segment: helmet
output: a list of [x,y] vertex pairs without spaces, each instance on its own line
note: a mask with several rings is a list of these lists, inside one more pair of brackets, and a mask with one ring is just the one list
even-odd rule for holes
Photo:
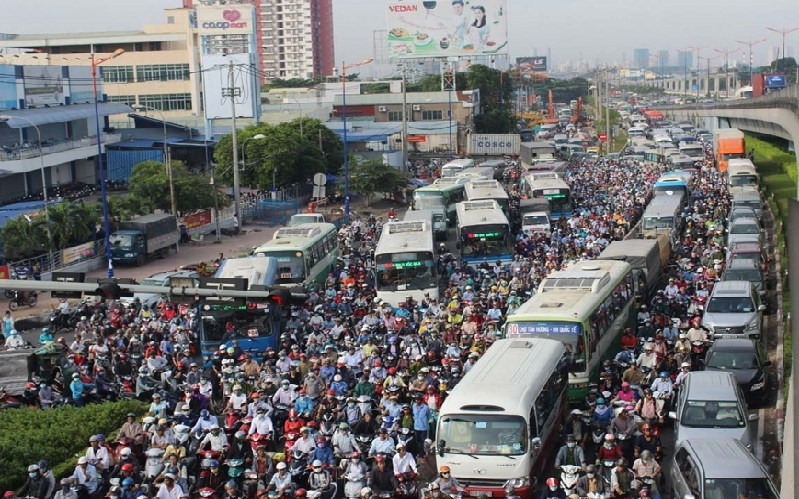
[[604,438],[606,442],[612,442],[615,440],[615,436],[612,434],[606,434]]
[[643,450],[640,455],[641,459],[644,460],[651,460],[653,456],[652,452],[648,450]]
[[626,459],[622,458],[621,458],[616,461],[616,466],[621,466],[626,468],[627,467],[627,463]]
[[214,459],[212,459],[208,461],[208,463],[209,467],[213,468],[214,467],[219,467],[219,463],[218,460]]
[[124,464],[123,464],[120,469],[124,472],[132,472],[134,469],[132,465],[128,463]]
[[601,397],[598,397],[596,401],[597,404],[603,404],[605,403],[605,399]]
[[295,409],[290,409],[288,415],[291,418],[297,418],[299,414],[297,410]]
[[129,456],[132,454],[132,450],[128,447],[124,447],[120,452],[120,456]]
[[660,373],[660,377],[664,378],[668,378],[669,377],[669,373],[667,371],[663,371]]
[[302,488],[298,489],[294,492],[294,497],[307,497],[307,493],[306,489]]
[[450,471],[450,467],[445,465],[443,466],[441,466],[439,470],[442,473],[449,473]]
[[321,435],[319,435],[316,440],[318,443],[322,443],[326,442],[326,440],[325,436]]
[[315,468],[321,468],[323,465],[322,461],[317,459],[312,462],[312,467]]
[[131,478],[126,478],[121,482],[123,486],[130,486],[134,484],[134,480]]
[[546,480],[546,485],[550,487],[557,486],[558,484],[558,480],[555,478],[550,478]]
[[234,437],[238,440],[243,440],[245,439],[247,435],[245,432],[241,431],[237,431],[234,435]]
[[691,366],[691,364],[687,362],[683,362],[681,365],[681,368],[690,368]]
[[141,366],[139,369],[139,373],[143,375],[149,375],[149,368],[146,366]]
[[428,486],[429,490],[440,490],[440,486],[437,482],[433,482]]

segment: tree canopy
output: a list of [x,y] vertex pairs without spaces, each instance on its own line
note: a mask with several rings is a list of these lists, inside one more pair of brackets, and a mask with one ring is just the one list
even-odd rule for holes
[[[171,212],[171,200],[169,182],[165,165],[157,161],[145,161],[134,166],[130,181],[130,195],[137,199],[142,209],[147,212],[157,209]],[[210,183],[208,178],[192,174],[181,161],[172,161],[172,172],[177,210],[182,213],[210,208],[214,206],[213,188]],[[220,206],[224,206],[229,202],[224,196],[219,199]]]
[[366,200],[367,207],[371,198],[377,193],[390,193],[405,186],[407,182],[407,175],[404,173],[386,164],[380,159],[371,159],[365,160],[358,157],[352,157],[349,162],[350,190],[362,195]]

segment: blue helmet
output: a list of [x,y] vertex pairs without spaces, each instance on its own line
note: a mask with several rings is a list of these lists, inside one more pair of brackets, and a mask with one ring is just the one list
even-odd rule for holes
[[667,371],[663,371],[660,373],[660,377],[667,378],[670,376],[668,372]]
[[126,478],[121,482],[123,486],[130,486],[134,484],[134,480],[131,478]]
[[210,414],[210,413],[207,409],[203,409],[200,413],[200,416],[204,419],[205,419],[209,418]]
[[212,459],[208,461],[208,466],[212,468],[215,467],[219,467],[219,463],[218,460]]

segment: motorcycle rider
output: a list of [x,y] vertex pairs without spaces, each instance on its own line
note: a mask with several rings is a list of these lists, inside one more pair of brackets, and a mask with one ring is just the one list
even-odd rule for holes
[[634,455],[637,459],[644,450],[648,450],[656,456],[659,456],[662,450],[661,442],[658,436],[654,435],[651,424],[646,424],[642,425],[641,430],[643,432],[636,437],[634,445],[635,447]]
[[213,426],[218,426],[218,421],[216,416],[212,416],[207,409],[200,410],[200,417],[197,421],[194,426],[190,431],[190,433],[195,434],[201,434],[207,432],[211,430]]
[[378,495],[381,493],[394,493],[399,484],[394,474],[387,468],[385,457],[381,455],[375,456],[375,463],[369,475],[368,482],[367,480],[368,487]]
[[631,490],[634,478],[633,473],[627,469],[627,461],[624,459],[619,459],[611,473],[611,478],[610,487],[611,497],[618,498],[626,498]]
[[388,435],[388,431],[385,427],[378,430],[378,437],[372,441],[369,451],[369,457],[375,457],[380,454],[384,454],[390,456],[393,454],[394,448],[394,440]]
[[47,382],[41,382],[38,395],[39,399],[41,409],[49,409],[54,402],[54,396],[52,388]]
[[615,461],[623,457],[622,449],[615,443],[615,436],[611,433],[605,435],[603,444],[599,449],[597,453],[597,459],[600,461],[610,460],[611,461]]
[[326,437],[322,435],[319,435],[316,440],[316,447],[313,452],[312,457],[314,461],[318,460],[327,465],[331,466],[335,466],[335,457],[332,450],[328,445]]
[[360,452],[353,452],[349,455],[349,459],[342,459],[340,466],[342,470],[341,476],[345,476],[349,474],[359,474],[366,477],[369,471],[367,465],[360,458]]
[[568,434],[566,438],[566,444],[560,448],[557,454],[555,462],[555,467],[558,468],[563,465],[570,465],[584,467],[586,464],[584,452],[582,448],[576,445],[576,441],[573,434]]
[[559,487],[559,481],[555,478],[550,478],[546,480],[546,487],[542,492],[540,498],[543,499],[566,499],[565,491]]
[[332,487],[332,483],[330,474],[323,466],[323,462],[320,460],[314,460],[312,463],[312,471],[308,477],[308,481],[310,488],[323,493],[329,491]]
[[658,486],[659,476],[662,469],[655,459],[652,452],[648,450],[645,450],[640,453],[640,457],[635,461],[632,468],[635,476],[639,481],[643,479],[651,479],[652,483],[649,485],[653,493],[658,493]]
[[94,495],[99,486],[98,479],[98,473],[96,467],[90,464],[85,456],[81,456],[78,460],[72,476],[73,479],[76,484],[84,486],[90,498]]
[[47,493],[49,486],[48,480],[40,473],[40,468],[38,464],[33,464],[28,467],[28,476],[26,482],[20,491],[18,497],[30,496],[39,499],[44,499],[48,497]]
[[267,488],[267,491],[277,491],[280,498],[281,497],[285,497],[286,492],[290,492],[293,486],[291,474],[287,470],[287,466],[285,462],[279,462],[276,466],[277,472],[273,475]]
[[141,400],[158,388],[159,383],[155,379],[151,377],[151,371],[149,367],[145,366],[141,366],[139,369],[139,375],[136,379],[136,398]]
[[595,465],[592,464],[587,466],[586,471],[586,475],[579,477],[576,483],[575,492],[581,497],[586,497],[590,494],[605,494],[605,482],[601,477],[597,477],[596,472],[597,470]]
[[452,497],[457,494],[462,494],[465,492],[465,488],[453,477],[451,477],[450,466],[442,465],[439,470],[439,476],[433,483],[438,485],[442,494]]
[[72,482],[71,478],[62,478],[60,482],[60,488],[56,492],[53,499],[78,499],[77,493],[72,487]]
[[89,440],[90,445],[85,453],[85,457],[88,459],[90,464],[94,465],[100,473],[107,472],[110,468],[110,458],[108,450],[105,446],[100,446],[97,435],[92,435]]
[[221,472],[218,460],[212,458],[208,463],[209,467],[201,472],[196,486],[198,490],[204,488],[211,488],[215,490],[217,495],[222,493],[225,482],[225,477]]
[[6,339],[5,345],[8,350],[25,348],[26,344],[25,340],[19,335],[16,329],[12,329]]
[[354,437],[349,430],[349,424],[342,421],[339,425],[339,430],[333,435],[331,444],[332,444],[335,454],[340,457],[345,457],[351,455],[353,452],[360,453],[361,451]]

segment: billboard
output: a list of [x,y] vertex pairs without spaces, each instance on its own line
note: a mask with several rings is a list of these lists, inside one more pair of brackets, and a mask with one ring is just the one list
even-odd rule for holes
[[[232,115],[231,99],[235,100],[236,117],[252,118],[254,116],[256,99],[260,99],[258,82],[253,70],[245,66],[251,66],[255,63],[252,59],[253,54],[207,54],[202,56],[203,78],[203,90],[205,102],[205,111],[206,119],[230,119]],[[232,93],[228,90],[230,65],[233,61],[234,85]]]
[[19,105],[17,97],[17,91],[16,72],[14,66],[0,66],[0,110],[16,109]]
[[[72,104],[93,102],[94,98],[92,83],[91,66],[69,66],[69,87],[70,101]],[[102,95],[102,89],[100,85],[99,75],[98,77],[98,95]]]
[[388,0],[386,9],[387,17],[387,40],[389,57],[394,59],[411,58],[433,58],[442,57],[508,54],[507,0],[482,0],[479,5],[467,0]]
[[24,81],[25,103],[27,107],[39,107],[47,105],[61,105],[65,104],[65,92],[69,90],[65,88],[65,84],[62,74],[62,66],[24,66],[23,72],[24,76]]
[[198,5],[196,9],[196,21],[199,35],[251,35],[254,31],[254,8],[250,5],[235,4],[237,5]]
[[547,71],[547,57],[543,56],[534,56],[532,57],[518,57],[516,60],[516,65],[523,71],[543,72]]

